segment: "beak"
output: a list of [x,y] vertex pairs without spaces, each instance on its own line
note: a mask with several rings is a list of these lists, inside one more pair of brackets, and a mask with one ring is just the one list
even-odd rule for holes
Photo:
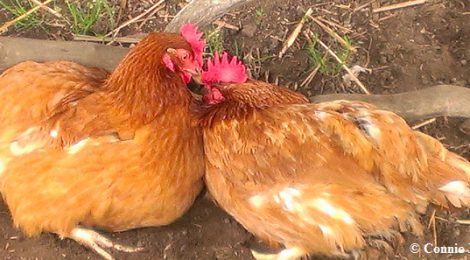
[[194,82],[201,85],[202,83],[202,70],[199,68],[197,68],[193,70],[191,69],[185,69],[184,71],[191,75],[192,78]]
[[190,82],[187,86],[193,97],[197,100],[201,100],[203,95],[204,95],[204,86],[195,82],[193,77],[193,81]]

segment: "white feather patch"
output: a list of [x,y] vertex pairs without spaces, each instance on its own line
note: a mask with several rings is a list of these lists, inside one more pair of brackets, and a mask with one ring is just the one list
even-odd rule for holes
[[341,220],[346,223],[349,224],[353,224],[354,222],[353,218],[346,212],[343,209],[335,207],[329,202],[326,199],[322,198],[318,198],[314,200],[313,199],[312,205],[316,208],[327,215],[335,219]]
[[254,207],[259,208],[265,203],[265,199],[263,195],[254,195],[249,198],[249,203],[254,206]]
[[323,120],[324,119],[325,119],[330,116],[330,114],[326,112],[317,110],[317,111],[314,112],[315,116],[319,117],[318,118]]
[[10,151],[14,156],[18,156],[30,153],[34,151],[37,147],[34,142],[23,146],[18,144],[19,143],[15,141],[10,144]]
[[81,140],[78,142],[72,145],[66,149],[69,154],[75,154],[85,147],[89,140],[88,138]]
[[452,181],[439,188],[439,190],[459,196],[466,197],[470,197],[470,193],[469,184],[463,181]]
[[328,236],[329,236],[333,235],[333,231],[332,230],[329,226],[321,224],[319,224],[319,227],[323,234],[323,235]]
[[278,258],[276,259],[297,259],[304,255],[305,253],[305,251],[298,247],[294,247],[292,248],[287,248],[283,250],[278,254]]
[[53,138],[57,138],[58,134],[58,130],[55,129],[50,131],[50,136]]
[[[15,156],[19,156],[25,154],[31,153],[33,151],[37,148],[37,145],[33,142],[29,143],[25,145],[19,145],[18,141],[15,141],[10,144],[10,152]],[[32,133],[38,128],[36,127],[31,127],[24,132],[19,135],[18,139],[22,139],[26,137]]]
[[368,135],[377,141],[380,141],[381,134],[381,130],[375,124],[367,111],[366,111],[361,115],[364,115],[360,118],[364,123],[361,124],[361,125],[367,132]]
[[296,198],[300,196],[302,194],[301,193],[298,189],[290,187],[287,187],[283,189],[278,193],[278,197],[281,202],[284,209],[291,212],[300,211],[302,211],[302,206],[297,202]]

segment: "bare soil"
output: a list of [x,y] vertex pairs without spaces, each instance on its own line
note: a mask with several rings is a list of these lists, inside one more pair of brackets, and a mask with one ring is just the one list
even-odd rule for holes
[[[470,2],[463,0],[430,0],[424,5],[373,15],[369,6],[357,11],[353,10],[368,1],[273,0],[262,0],[253,2],[224,16],[223,20],[241,29],[239,31],[222,28],[224,47],[233,53],[238,53],[250,67],[252,76],[289,86],[307,95],[340,92],[360,92],[359,88],[346,86],[341,79],[343,72],[336,75],[317,75],[311,83],[303,87],[297,87],[313,69],[306,52],[307,40],[302,34],[282,59],[276,57],[286,36],[300,19],[308,7],[314,6],[314,16],[320,15],[351,30],[348,34],[355,46],[359,47],[348,61],[349,66],[358,65],[371,69],[371,73],[362,73],[359,78],[372,93],[397,93],[447,83],[470,87]],[[148,228],[118,233],[108,234],[115,242],[143,246],[147,249],[141,253],[128,254],[114,253],[118,259],[251,259],[249,248],[257,241],[233,219],[213,204],[207,197],[202,194],[190,211],[178,221],[165,227]],[[98,259],[96,255],[73,241],[63,240],[52,234],[44,234],[36,238],[27,238],[13,226],[8,210],[0,201],[0,259]],[[456,219],[470,218],[470,210],[448,210],[436,209],[436,229],[431,225],[423,240],[405,234],[405,241],[395,249],[395,255],[388,258],[407,259],[466,259],[466,254],[412,254],[409,249],[410,244],[416,242],[421,244],[437,242],[439,246],[463,246],[470,249],[470,227],[455,223]],[[421,130],[439,138],[449,149],[470,159],[470,137],[458,130],[464,119],[452,118],[439,118],[435,123],[425,126]],[[122,30],[119,36],[126,36],[138,33],[161,30],[184,5],[185,1],[170,1],[139,29],[136,25]],[[69,26],[57,26],[48,13],[41,13],[49,23],[47,31],[39,29],[14,29],[7,33],[12,36],[48,39],[73,39]],[[128,6],[124,11],[120,22],[136,16],[157,1],[128,1]],[[339,47],[311,20],[304,28],[319,34],[321,39],[334,48]],[[384,259],[383,251],[379,249],[368,251],[368,259]],[[10,14],[0,9],[0,24],[13,18]],[[421,218],[423,223],[429,223],[434,208]],[[398,1],[381,1],[382,7]],[[118,11],[119,1],[110,1]],[[97,23],[96,31],[106,27]]]

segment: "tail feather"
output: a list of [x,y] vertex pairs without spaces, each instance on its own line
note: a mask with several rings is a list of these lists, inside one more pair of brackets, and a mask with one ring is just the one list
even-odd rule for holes
[[446,162],[452,166],[460,170],[461,171],[466,174],[468,181],[470,178],[470,162],[465,159],[462,157],[454,153],[450,152],[449,152],[446,157]]
[[449,151],[437,140],[432,137],[420,132],[415,132],[416,137],[417,136],[420,143],[428,155],[428,164],[427,185],[432,195],[431,201],[441,206],[447,207],[447,201],[455,207],[470,207],[470,163],[462,157]]

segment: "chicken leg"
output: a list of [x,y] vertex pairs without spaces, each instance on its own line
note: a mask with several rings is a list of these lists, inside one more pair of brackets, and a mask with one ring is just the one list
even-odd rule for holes
[[101,256],[107,260],[111,260],[116,259],[103,248],[111,248],[119,251],[126,252],[138,252],[143,250],[143,247],[131,247],[113,243],[112,241],[104,236],[93,230],[81,227],[75,227],[72,231],[69,237],[70,238],[87,247],[91,249]]

